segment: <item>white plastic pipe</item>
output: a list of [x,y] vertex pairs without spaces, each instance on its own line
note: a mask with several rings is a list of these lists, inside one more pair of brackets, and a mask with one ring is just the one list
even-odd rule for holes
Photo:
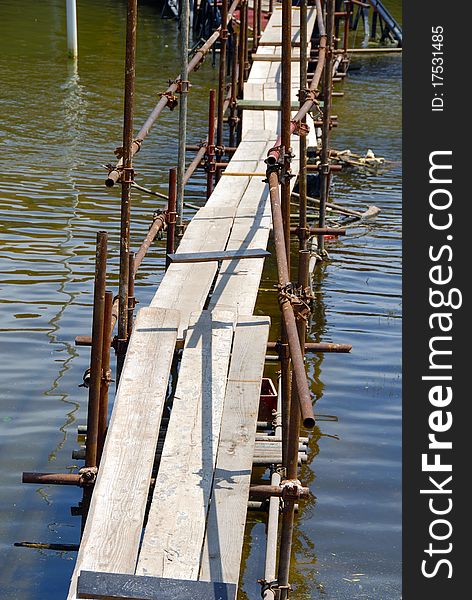
[[78,55],[77,28],[77,19],[76,0],[66,0],[67,31],[67,40],[68,56],[75,59]]

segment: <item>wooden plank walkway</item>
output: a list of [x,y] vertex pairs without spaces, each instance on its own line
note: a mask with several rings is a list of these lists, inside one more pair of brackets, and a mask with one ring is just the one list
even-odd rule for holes
[[227,311],[205,311],[193,316],[186,338],[172,410],[159,468],[136,573],[178,579],[198,579],[201,551],[218,445],[235,321],[234,313]]
[[104,571],[120,573],[134,573],[141,535],[160,425],[177,336],[180,315],[173,309],[143,308],[138,313],[115,400],[97,479],[70,589],[69,598],[75,598],[76,581],[79,570]]
[[[148,309],[140,310],[124,367],[90,511],[70,589],[69,600],[75,600],[78,573],[83,570],[193,580],[238,583],[255,437],[257,410],[269,329],[269,317],[252,317],[265,258],[246,258],[192,263],[178,261],[170,265]],[[265,175],[267,153],[276,141],[280,126],[280,110],[243,110],[243,139],[206,205],[197,212],[187,228],[175,255],[233,252],[267,248],[271,224],[271,211]],[[273,57],[272,61],[255,61],[244,87],[244,100],[280,100],[281,70],[280,60],[281,12],[277,6],[263,35],[274,44],[260,46],[256,55]],[[170,419],[146,523],[144,517],[159,427],[176,340],[185,341]],[[293,136],[292,174],[298,175],[299,138]],[[293,63],[292,96],[296,101],[299,84],[298,64]],[[316,10],[310,10],[308,39],[315,24]],[[317,144],[314,126],[310,127],[308,146]],[[293,6],[294,36],[296,42],[298,8]]]
[[203,550],[200,580],[219,581],[238,584],[252,465],[254,450],[260,390],[260,382],[262,377],[270,324],[269,317],[244,317],[239,320],[237,325],[225,399],[221,433],[219,442],[217,463],[214,477],[212,498]]

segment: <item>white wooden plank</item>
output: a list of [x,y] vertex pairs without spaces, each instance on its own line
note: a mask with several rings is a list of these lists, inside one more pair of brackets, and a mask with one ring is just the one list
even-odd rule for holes
[[195,580],[198,576],[209,498],[215,465],[234,326],[236,318],[233,312],[225,311],[203,312],[195,316],[187,334],[171,415],[137,567],[136,574]]
[[74,600],[78,574],[81,570],[102,571],[118,573],[134,573],[141,535],[161,417],[168,387],[168,380],[176,343],[179,315],[177,311],[143,307],[138,313],[133,333],[131,337],[106,439],[97,480],[95,484],[88,516],[71,584],[68,598]]
[[238,583],[252,464],[260,391],[270,324],[269,317],[246,317],[239,319],[236,329],[223,413],[220,440],[210,508],[203,552],[200,576],[201,580]]

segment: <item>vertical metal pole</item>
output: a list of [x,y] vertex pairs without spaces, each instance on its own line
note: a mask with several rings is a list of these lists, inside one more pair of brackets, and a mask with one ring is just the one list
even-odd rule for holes
[[[320,186],[319,227],[325,227],[326,209],[329,193],[329,177],[330,169],[329,154],[332,86],[333,54],[334,11],[334,6],[335,0],[327,0],[326,17],[327,47],[326,59],[324,73],[323,100],[324,98],[321,152],[320,171]],[[318,246],[323,256],[324,250],[324,236],[318,236]]]
[[[176,169],[172,167],[169,171],[168,202],[167,215],[166,251],[166,255],[170,254],[174,252],[175,248],[175,235],[176,213]],[[170,264],[170,259],[166,256],[166,271]]]
[[134,284],[135,278],[135,256],[134,252],[129,252],[129,264],[128,297],[128,310],[127,331],[127,335],[128,341],[131,336],[132,331],[133,327],[133,319],[135,304]]
[[181,59],[179,121],[178,163],[177,184],[177,224],[180,230],[183,224],[184,182],[185,168],[185,160],[186,154],[185,150],[186,142],[188,94],[188,71],[189,17],[189,0],[181,0],[182,11],[181,16]]
[[[296,499],[285,498],[282,516],[282,522],[278,574],[278,583],[281,587],[280,594],[280,600],[285,600],[288,594],[289,573],[293,535]],[[288,447],[288,453],[286,473],[287,480],[298,480],[298,462],[299,436],[301,415],[295,386],[292,390],[291,400]],[[304,289],[308,288],[309,266],[310,252],[305,250],[299,252],[299,264],[298,285]],[[304,355],[306,328],[306,321],[300,317],[297,322],[297,327],[301,350]]]
[[281,197],[282,211],[289,276],[290,277],[290,180],[288,176],[290,169],[290,160],[289,156],[291,140],[291,90],[292,86],[291,77],[292,12],[292,4],[291,0],[282,0],[282,86],[281,135],[281,139],[284,155],[284,176],[281,186]]
[[245,52],[246,38],[245,34],[246,24],[246,12],[247,0],[243,0],[240,4],[240,26],[239,49],[239,56],[238,60],[239,64],[238,77],[238,96],[242,97],[245,75]]
[[137,9],[137,0],[128,0],[126,39],[125,78],[123,145],[123,165],[121,199],[120,263],[119,296],[117,366],[117,382],[119,381],[126,351],[125,346],[127,340],[128,320],[129,251],[130,239],[130,218],[131,188],[134,176],[132,166],[133,123],[135,96],[135,69],[136,47]]
[[262,35],[262,0],[257,0],[257,15],[256,13],[257,19],[257,41],[256,50],[259,45],[259,42]]
[[78,55],[77,27],[77,19],[76,0],[66,0],[66,8],[67,30],[67,42],[68,56],[71,58],[76,59]]
[[198,0],[193,0],[192,22],[192,28],[193,32],[196,32],[196,27],[198,19],[197,15],[198,15],[199,8],[198,4]]
[[[292,6],[291,0],[282,0],[282,99],[281,122],[281,139],[284,164],[283,174],[284,178],[281,183],[281,205],[287,263],[287,280],[290,281],[290,182],[288,175],[290,168],[290,161],[289,156],[290,148],[291,110],[291,76]],[[290,414],[291,381],[290,358],[288,352],[287,334],[282,323],[281,339],[282,343],[281,355],[282,393],[283,400],[282,409],[282,451],[283,465],[286,466],[287,462],[288,436],[287,437]]]
[[247,80],[249,73],[250,66],[249,63],[249,14],[248,1],[244,2],[245,18],[245,23],[244,34],[245,38],[244,61],[244,80]]
[[[280,498],[272,496],[269,501],[269,511],[267,525],[266,557],[265,561],[264,580],[270,583],[274,581],[276,577],[276,564],[278,529],[280,502]],[[263,593],[263,600],[274,600],[275,596],[275,591],[267,588]],[[280,485],[281,478],[279,473],[275,471],[271,476],[271,485],[276,486]]]
[[209,113],[208,130],[207,153],[207,186],[206,197],[209,198],[213,191],[213,185],[215,169],[215,106],[216,92],[212,88],[209,95]]
[[106,435],[108,416],[108,391],[111,378],[110,361],[111,326],[113,302],[113,294],[110,290],[105,293],[104,320],[104,328],[102,350],[102,360],[101,369],[102,373],[101,382],[99,415],[98,419],[97,464],[99,464],[102,453]]
[[90,364],[90,378],[87,423],[87,435],[85,467],[97,467],[97,451],[101,387],[102,371],[102,355],[104,332],[105,300],[107,248],[107,232],[101,231],[97,235],[93,314],[91,355]]
[[229,145],[233,148],[235,145],[235,135],[237,123],[237,111],[236,107],[238,92],[238,67],[239,45],[239,39],[238,35],[235,31],[233,34],[233,56],[231,78],[231,98],[230,121],[230,130]]
[[344,26],[343,43],[343,47],[344,53],[347,53],[349,38],[350,26],[352,6],[351,2],[347,1],[345,4],[345,10],[347,14],[345,17]]
[[[338,47],[338,43],[340,27],[340,17],[335,15],[335,30],[333,44],[334,48],[337,49]],[[341,12],[341,10],[342,0],[335,0],[335,12]]]
[[253,14],[253,39],[252,52],[253,54],[257,51],[259,35],[258,28],[259,25],[258,20],[259,4],[260,0],[253,0],[253,6],[252,10]]
[[[218,93],[217,131],[217,152],[218,162],[221,162],[222,155],[220,150],[223,146],[223,130],[224,104],[226,93],[226,89],[227,49],[228,31],[227,27],[228,5],[228,0],[222,0],[221,26],[220,41],[219,74]],[[218,170],[217,172],[217,181],[218,179]]]
[[[306,136],[300,136],[299,141],[300,154],[299,173],[299,229],[298,233],[299,239],[299,249],[302,250],[306,249],[307,235],[307,173],[306,167],[307,163],[307,140]],[[308,87],[307,80],[307,75],[308,59],[307,52],[308,48],[307,29],[307,0],[301,0],[300,5],[300,95],[299,95],[301,106],[305,99],[305,91]],[[306,118],[304,118],[302,123],[306,123]]]

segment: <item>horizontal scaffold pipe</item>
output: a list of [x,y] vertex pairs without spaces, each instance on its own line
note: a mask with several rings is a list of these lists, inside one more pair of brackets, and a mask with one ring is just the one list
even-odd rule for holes
[[[132,155],[136,154],[140,149],[143,141],[150,131],[156,120],[167,105],[169,101],[178,90],[180,85],[180,74],[161,96],[159,101],[138,133],[132,145]],[[188,68],[189,74],[195,70],[197,66],[201,63],[209,50],[219,38],[221,34],[221,24],[202,46],[197,50],[189,63]],[[107,187],[113,187],[120,180],[121,172],[122,160],[120,159],[114,169],[110,171],[105,182]],[[237,8],[240,0],[234,0],[228,11],[228,15],[227,24],[231,21],[233,14]]]

